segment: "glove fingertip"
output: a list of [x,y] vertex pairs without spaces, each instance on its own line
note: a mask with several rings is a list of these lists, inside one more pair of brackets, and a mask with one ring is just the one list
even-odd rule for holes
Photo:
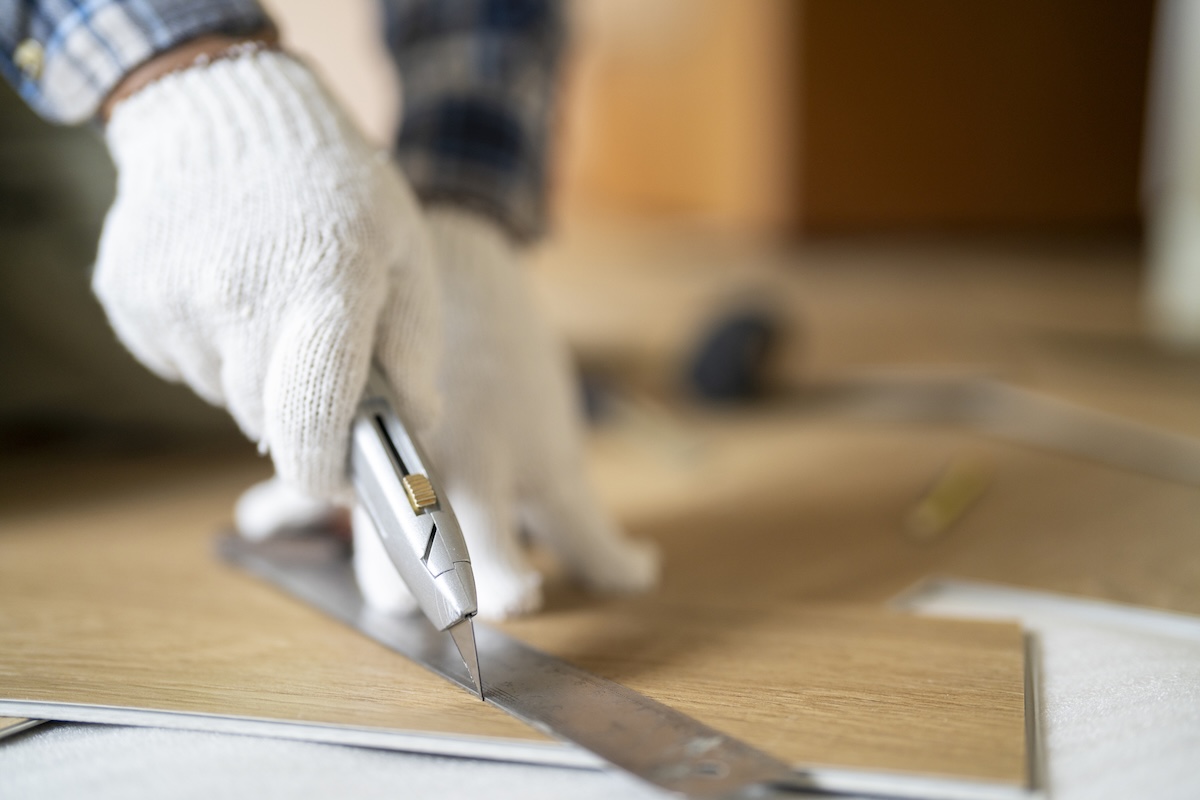
[[351,514],[354,545],[353,562],[355,576],[361,593],[368,606],[382,612],[395,614],[413,612],[417,607],[416,600],[395,569],[369,516],[360,506],[356,506]]
[[253,485],[241,495],[235,505],[234,512],[236,529],[243,537],[251,541],[263,541],[284,531],[316,527],[332,519],[335,513],[335,506],[327,502],[315,499],[301,493],[276,477]]
[[629,537],[597,501],[580,472],[564,469],[557,476],[549,477],[525,501],[521,510],[524,522],[531,535],[556,555],[573,577],[588,588],[602,592],[622,594],[640,593],[655,588],[661,577],[661,555],[657,544],[648,540]]
[[120,313],[113,304],[102,302],[109,324],[116,338],[135,359],[146,368],[165,381],[175,383],[181,382],[182,376],[177,366],[159,347],[154,344],[155,338],[142,330],[140,326]]
[[[401,406],[398,410],[417,433],[427,433],[435,429],[442,415],[442,403],[440,393],[433,387],[415,387],[410,383],[401,383],[405,390],[397,393],[397,403]],[[393,387],[398,385],[389,378]]]
[[348,442],[351,422],[366,383],[370,360],[370,336],[373,325],[361,315],[338,313],[323,318],[301,314],[281,327],[278,345],[269,362],[264,387],[264,438],[280,478],[302,492],[316,498],[344,500],[351,495],[347,473]]

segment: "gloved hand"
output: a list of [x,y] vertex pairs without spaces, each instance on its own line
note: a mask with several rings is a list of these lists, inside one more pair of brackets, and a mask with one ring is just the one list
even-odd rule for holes
[[442,326],[427,234],[414,197],[386,156],[370,149],[307,68],[282,53],[260,52],[193,67],[161,78],[117,105],[105,135],[118,170],[117,196],[103,230],[92,286],[119,338],[144,365],[168,380],[183,381],[209,402],[226,407],[243,431],[271,454],[278,475],[288,485],[312,497],[350,499],[345,467],[349,428],[373,356],[393,383],[404,412],[417,429],[430,426],[437,412],[436,370]]
[[[497,225],[468,212],[434,208],[428,215],[443,297],[446,355],[439,369],[444,409],[436,429],[422,439],[462,526],[472,558],[482,617],[502,618],[535,610],[542,604],[541,577],[524,556],[519,535],[522,529],[557,555],[573,576],[591,588],[608,591],[637,591],[652,587],[658,576],[658,553],[647,543],[626,539],[592,494],[585,475],[580,413],[566,351],[535,306],[514,247]],[[415,604],[387,556],[364,511],[354,509],[355,574],[367,602],[380,609],[395,611],[408,610]],[[245,534],[258,537],[327,513],[274,480],[250,489],[238,504],[238,525]]]

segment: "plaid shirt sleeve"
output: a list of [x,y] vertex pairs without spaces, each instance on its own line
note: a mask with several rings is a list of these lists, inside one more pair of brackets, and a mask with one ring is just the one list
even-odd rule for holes
[[554,0],[384,0],[386,38],[402,78],[404,115],[395,145],[397,157],[420,198],[427,204],[445,202],[472,207],[496,219],[520,240],[533,239],[545,228],[548,133],[556,86],[556,73],[566,33],[562,5]]
[[270,22],[255,0],[0,0],[0,72],[38,113],[54,123],[78,123],[92,118],[103,100],[127,72],[157,54],[206,33],[244,34],[261,29]]

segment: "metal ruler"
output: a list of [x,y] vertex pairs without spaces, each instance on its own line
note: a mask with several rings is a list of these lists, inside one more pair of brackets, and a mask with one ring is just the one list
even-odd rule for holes
[[983,435],[1054,452],[1190,486],[1200,486],[1200,440],[1062,400],[1053,396],[986,378],[927,375],[911,370],[864,372],[833,381],[796,387],[789,397],[794,407],[808,414],[824,414],[854,420],[906,424],[942,424],[962,427]]
[[[648,697],[530,647],[486,625],[476,625],[476,639],[483,675],[485,701],[551,736],[577,744],[624,771],[672,793],[695,798],[763,798],[834,793],[816,788],[808,777],[775,758]],[[451,641],[418,615],[391,616],[367,609],[357,589],[348,559],[331,556],[328,544],[300,538],[253,543],[231,534],[220,542],[219,551],[225,559],[261,577],[474,694],[474,685]]]

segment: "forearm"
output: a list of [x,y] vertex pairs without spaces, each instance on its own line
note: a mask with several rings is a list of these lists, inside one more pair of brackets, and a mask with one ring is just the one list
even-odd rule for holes
[[272,30],[270,20],[255,0],[106,0],[85,4],[12,0],[0,0],[0,72],[38,113],[54,123],[77,123],[92,119],[101,111],[106,99],[142,68],[193,42],[210,36],[204,47],[214,47],[219,39],[225,46],[249,37],[262,38]]
[[519,240],[533,239],[545,229],[548,156],[560,59],[566,36],[564,6],[555,0],[383,0],[388,46],[396,62],[404,86],[403,123],[395,144],[396,157],[425,205],[446,203],[479,211],[495,219]]

